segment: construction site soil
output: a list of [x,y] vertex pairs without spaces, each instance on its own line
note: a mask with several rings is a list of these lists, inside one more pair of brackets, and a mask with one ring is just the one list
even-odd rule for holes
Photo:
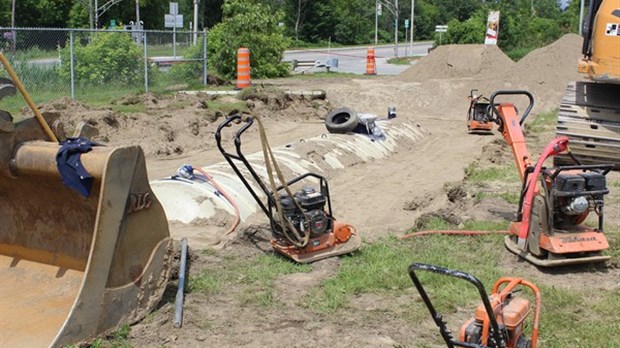
[[[277,146],[326,133],[323,119],[331,108],[348,106],[359,112],[384,116],[389,105],[397,109],[396,122],[408,121],[419,125],[426,135],[413,146],[401,149],[387,158],[360,163],[328,175],[334,213],[339,219],[356,226],[365,243],[369,244],[390,236],[404,234],[427,216],[440,216],[457,224],[470,220],[509,221],[515,215],[516,205],[497,198],[475,200],[476,189],[465,182],[465,169],[473,163],[482,168],[512,163],[511,152],[497,133],[489,136],[467,134],[465,121],[469,91],[475,89],[487,96],[499,89],[526,89],[536,97],[533,115],[558,109],[567,81],[579,79],[576,69],[582,39],[576,35],[567,35],[551,45],[534,51],[516,63],[495,46],[475,45],[442,45],[397,76],[356,77],[289,78],[254,82],[256,91],[243,98],[184,93],[161,96],[151,94],[128,97],[113,103],[143,106],[146,112],[120,113],[112,107],[94,109],[75,101],[63,100],[43,105],[44,111],[59,111],[68,129],[83,119],[96,126],[101,133],[94,139],[109,145],[141,144],[147,156],[150,180],[171,176],[180,165],[206,166],[224,160],[215,145],[214,132],[226,115],[212,107],[217,104],[246,105],[252,115],[263,118],[271,145]],[[337,272],[340,260],[333,258],[312,264],[310,272],[285,275],[275,280],[274,300],[280,305],[263,307],[247,304],[239,300],[241,287],[210,295],[199,292],[187,293],[183,328],[173,327],[174,293],[168,294],[156,312],[130,328],[129,341],[134,347],[324,347],[403,347],[434,346],[435,329],[430,319],[416,324],[420,331],[390,313],[397,313],[417,295],[413,289],[396,298],[382,299],[379,295],[367,294],[358,296],[345,314],[325,315],[299,305],[297,301]],[[214,273],[226,267],[227,260],[250,258],[269,250],[266,218],[258,213],[249,223],[241,224],[232,235],[224,236],[231,220],[225,218],[192,224],[170,223],[173,237],[208,235],[208,239],[190,237],[189,244],[193,252],[190,277],[212,269]],[[604,272],[556,273],[543,272],[507,252],[498,266],[505,275],[515,271],[547,284],[620,291],[618,261],[613,259]],[[554,136],[552,127],[527,139],[533,156]],[[605,223],[620,226],[620,205],[617,193],[612,193]],[[286,96],[283,90],[325,90],[326,100]],[[248,133],[247,153],[259,150],[258,132],[252,128]],[[608,180],[620,182],[619,173],[613,172]],[[525,100],[514,99],[520,110],[525,108]]]

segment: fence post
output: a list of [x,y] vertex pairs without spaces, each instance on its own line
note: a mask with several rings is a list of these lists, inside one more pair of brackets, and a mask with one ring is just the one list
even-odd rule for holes
[[74,41],[73,30],[70,30],[70,65],[71,87],[71,96],[72,100],[75,100],[75,83],[74,62]]
[[207,31],[205,28],[203,31],[204,36],[203,39],[203,85],[208,85],[207,66]]
[[147,33],[143,32],[143,36],[144,56],[144,65],[145,93],[148,93],[148,68],[147,49]]

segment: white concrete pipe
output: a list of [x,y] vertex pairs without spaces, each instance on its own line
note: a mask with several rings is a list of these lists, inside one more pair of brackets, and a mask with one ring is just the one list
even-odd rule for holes
[[[364,163],[371,160],[385,158],[389,156],[400,148],[410,147],[424,137],[426,133],[419,125],[403,122],[396,122],[380,119],[377,124],[387,136],[383,141],[372,141],[368,135],[351,133],[347,134],[326,134],[272,149],[287,180],[309,172],[313,172],[325,176],[354,164]],[[169,177],[151,182],[151,187],[164,207],[168,220],[189,224],[196,220],[208,219],[214,216],[218,209],[234,215],[234,209],[224,196],[207,180],[203,180],[196,171],[197,178],[189,179]],[[223,161],[216,164],[202,167],[222,188],[238,206],[241,221],[245,221],[250,216],[261,209],[227,162]],[[258,152],[245,156],[256,172],[268,186],[268,180],[262,152]],[[264,198],[263,192],[254,181],[242,163],[238,162],[238,167],[260,197]],[[229,145],[230,151],[234,151],[234,145]]]

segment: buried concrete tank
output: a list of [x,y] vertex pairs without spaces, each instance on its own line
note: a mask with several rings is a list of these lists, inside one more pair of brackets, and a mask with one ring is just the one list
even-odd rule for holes
[[[426,133],[420,125],[407,122],[380,120],[376,122],[386,134],[385,140],[373,141],[368,135],[355,133],[343,134],[324,134],[273,148],[273,152],[287,180],[309,172],[329,176],[348,167],[377,159],[387,158],[394,153],[411,147],[422,139]],[[150,182],[151,187],[164,207],[168,220],[188,224],[213,217],[219,210],[234,215],[235,211],[233,206],[212,182],[198,172],[192,177],[186,178],[176,175]],[[260,207],[227,162],[223,161],[218,163],[201,167],[228,195],[238,207],[240,220],[244,221],[253,214],[260,211]],[[262,152],[256,152],[245,156],[259,176],[268,184],[268,180]],[[260,197],[264,198],[262,190],[251,178],[250,174],[240,162],[238,167]]]

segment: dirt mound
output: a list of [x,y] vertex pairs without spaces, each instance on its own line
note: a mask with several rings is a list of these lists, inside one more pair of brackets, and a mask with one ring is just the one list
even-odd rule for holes
[[441,46],[432,51],[429,55],[423,58],[416,64],[399,75],[399,78],[404,81],[422,81],[430,79],[437,79],[492,76],[502,72],[515,63],[507,56],[496,45],[477,45],[449,45]]
[[577,67],[578,60],[581,56],[581,50],[582,38],[576,34],[567,34],[550,45],[534,50],[520,60],[508,70],[508,74],[518,78],[524,82],[531,82],[553,86],[561,85],[563,89],[567,80],[578,78]]
[[526,85],[531,88],[538,98],[547,99],[550,97],[555,100],[557,96],[548,94],[558,91],[564,92],[567,81],[580,80],[581,76],[577,72],[577,64],[581,55],[581,44],[583,40],[578,34],[567,34],[562,37],[548,46],[542,47],[531,52],[520,60],[506,72],[506,76],[510,76],[515,83]]
[[537,103],[558,107],[564,93],[567,82],[582,79],[581,75],[577,71],[578,61],[581,56],[581,51],[582,39],[579,35],[573,34],[567,34],[550,45],[534,50],[520,60],[505,72],[504,79],[513,83],[519,88],[523,88],[527,89],[534,94]]
[[111,106],[104,108],[94,108],[69,98],[64,98],[41,105],[41,111],[58,112],[69,136],[80,121],[84,121],[98,129],[99,135],[92,140],[111,146],[140,145],[147,156],[163,157],[183,155],[192,151],[213,147],[214,132],[219,124],[229,114],[246,111],[262,118],[293,121],[320,121],[331,107],[327,100],[314,100],[286,94],[276,90],[253,89],[253,92],[243,96],[209,95],[204,93],[192,94],[158,95],[150,93],[142,95],[128,95],[111,102]]

